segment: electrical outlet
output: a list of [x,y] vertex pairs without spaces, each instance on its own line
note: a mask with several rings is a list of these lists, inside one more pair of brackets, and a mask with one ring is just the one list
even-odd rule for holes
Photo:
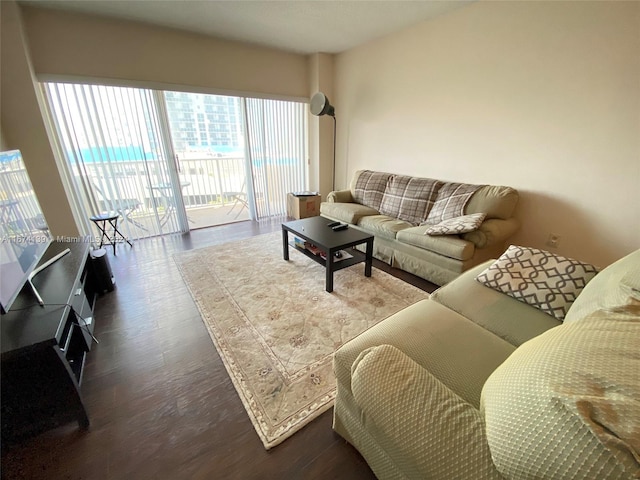
[[558,234],[550,233],[547,240],[546,245],[549,247],[554,248],[558,248],[561,237]]

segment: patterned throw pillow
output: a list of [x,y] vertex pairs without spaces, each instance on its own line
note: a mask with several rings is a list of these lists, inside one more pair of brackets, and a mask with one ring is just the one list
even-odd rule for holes
[[426,230],[425,235],[455,235],[470,232],[478,229],[486,217],[486,213],[475,213],[442,221],[438,224],[432,226]]
[[399,175],[393,175],[388,181],[379,210],[383,214],[406,221],[415,225],[419,224],[425,220],[434,203],[439,189],[443,183],[437,180]]
[[592,265],[534,248],[511,245],[501,257],[475,278],[479,282],[525,303],[529,304],[558,319],[563,320],[570,306],[589,281],[598,273],[598,269]]

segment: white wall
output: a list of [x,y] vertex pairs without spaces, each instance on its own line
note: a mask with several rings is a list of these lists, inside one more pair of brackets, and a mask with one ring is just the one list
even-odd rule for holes
[[556,252],[603,266],[640,246],[640,2],[489,2],[478,3],[338,55],[335,62],[336,111],[338,115],[338,187],[347,186],[354,170],[365,168],[482,184],[501,184],[515,187],[522,193],[518,213],[523,225],[511,242],[543,248],[550,232],[562,236]]
[[167,28],[103,17],[30,7],[22,7],[34,69],[39,79],[55,77],[94,77],[100,79],[109,79],[111,83],[136,84],[160,88],[169,85],[187,86],[196,91],[222,91],[251,93],[269,97],[308,98],[307,60],[305,56]]

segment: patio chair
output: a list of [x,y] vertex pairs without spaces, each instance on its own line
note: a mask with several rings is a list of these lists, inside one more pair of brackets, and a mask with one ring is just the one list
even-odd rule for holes
[[147,228],[132,217],[133,212],[139,208],[142,204],[137,198],[112,199],[108,199],[100,188],[94,184],[93,186],[97,193],[102,197],[99,203],[100,208],[102,212],[115,211],[126,221],[134,225],[143,230],[147,231]]
[[237,219],[244,209],[248,208],[247,197],[246,193],[242,191],[231,191],[229,192],[223,192],[223,196],[227,199],[232,199],[234,203],[233,204],[231,209],[227,213],[227,215],[231,214],[238,204],[240,207],[234,219]]

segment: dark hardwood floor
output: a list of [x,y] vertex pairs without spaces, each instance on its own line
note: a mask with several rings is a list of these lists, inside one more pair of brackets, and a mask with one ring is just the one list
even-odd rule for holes
[[[2,479],[265,479],[375,479],[374,475],[357,451],[331,430],[332,410],[327,412],[287,440],[269,451],[264,449],[241,403],[172,258],[173,253],[242,239],[280,229],[281,218],[259,222],[244,222],[194,231],[189,234],[158,237],[134,242],[133,249],[125,244],[118,245],[115,258],[109,248],[109,260],[116,279],[116,290],[99,297],[95,311],[97,344],[88,355],[82,386],[82,392],[91,422],[89,431],[79,431],[76,424],[69,424],[16,445],[2,445]],[[436,288],[433,284],[375,261],[374,266],[387,271],[429,292]]]

